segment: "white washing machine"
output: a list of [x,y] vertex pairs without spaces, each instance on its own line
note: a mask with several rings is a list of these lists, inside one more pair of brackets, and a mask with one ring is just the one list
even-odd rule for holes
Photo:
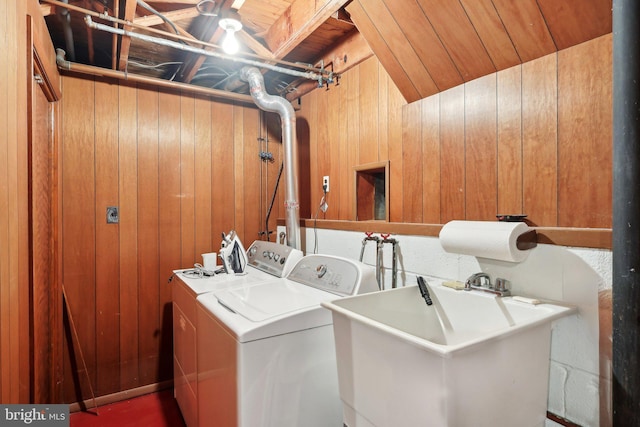
[[319,306],[322,301],[378,290],[374,268],[355,261],[326,255],[308,255],[298,262],[286,279],[276,279],[245,287],[204,294],[197,298],[198,340],[198,414],[201,426],[278,427],[338,427],[342,425],[342,410],[338,387],[336,357],[331,312]]
[[199,395],[197,381],[198,376],[197,341],[198,326],[196,312],[196,297],[204,293],[242,287],[284,277],[302,257],[302,251],[272,242],[255,241],[246,252],[239,250],[238,255],[243,259],[239,261],[245,268],[243,273],[228,273],[224,272],[210,276],[203,275],[195,269],[181,270],[175,271],[176,278],[173,282],[172,291],[173,311],[174,365],[174,395],[188,427],[194,427],[199,425],[197,404]]

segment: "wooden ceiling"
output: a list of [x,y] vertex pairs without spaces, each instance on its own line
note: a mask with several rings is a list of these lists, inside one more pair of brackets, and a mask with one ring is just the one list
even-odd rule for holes
[[517,65],[612,32],[612,0],[354,0],[346,8],[352,19],[408,102],[412,102],[485,75]]
[[[199,40],[218,45],[224,32],[218,26],[219,17],[234,13],[243,23],[241,56],[262,61],[276,60],[302,63],[342,73],[374,53],[409,103],[474,79],[551,53],[611,32],[611,0],[218,0],[66,0],[74,9],[69,12],[69,26],[65,25],[64,5],[59,0],[39,0],[54,44],[72,53],[70,60],[85,64],[238,93],[247,93],[247,87],[237,76],[244,63],[201,55],[132,38],[89,29],[84,22],[85,11],[104,13],[132,24],[129,30],[169,39],[177,32],[183,44],[192,44],[190,40]],[[264,69],[267,91],[294,98],[317,86],[299,78]],[[94,20],[114,27],[115,23],[94,16]],[[71,29],[73,49],[69,49],[69,38],[67,28]]]

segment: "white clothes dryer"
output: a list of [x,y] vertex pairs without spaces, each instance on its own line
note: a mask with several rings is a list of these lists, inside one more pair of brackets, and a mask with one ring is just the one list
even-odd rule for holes
[[342,425],[342,410],[338,387],[336,357],[331,312],[320,306],[321,302],[346,296],[378,290],[373,268],[356,261],[325,255],[308,255],[298,262],[286,279],[277,279],[254,285],[204,294],[197,298],[198,340],[198,416],[200,426],[279,427],[334,427]]

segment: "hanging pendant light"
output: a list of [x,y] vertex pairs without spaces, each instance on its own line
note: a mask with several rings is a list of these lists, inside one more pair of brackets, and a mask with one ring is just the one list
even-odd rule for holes
[[234,54],[238,52],[240,46],[238,40],[236,39],[235,32],[239,31],[242,27],[242,24],[238,20],[231,18],[224,18],[219,21],[220,28],[224,29],[226,33],[223,40],[222,45],[223,50],[228,54]]

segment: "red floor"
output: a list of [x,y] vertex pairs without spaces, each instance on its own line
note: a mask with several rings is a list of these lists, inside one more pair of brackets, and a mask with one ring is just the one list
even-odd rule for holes
[[137,427],[141,426],[150,427],[184,427],[185,425],[177,404],[173,396],[173,390],[158,392],[104,406],[98,408],[98,416],[93,408],[88,412],[78,412],[70,414],[70,427]]

